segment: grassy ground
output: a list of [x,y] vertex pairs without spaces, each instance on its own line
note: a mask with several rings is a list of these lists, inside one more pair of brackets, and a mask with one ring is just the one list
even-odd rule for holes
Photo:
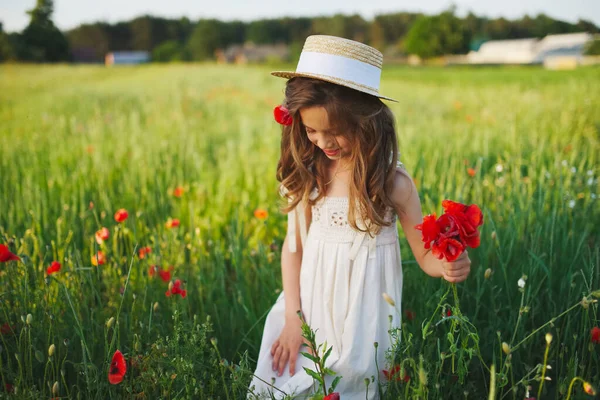
[[[0,66],[0,244],[7,244],[23,261],[0,264],[0,323],[2,328],[1,380],[21,397],[50,397],[55,382],[59,382],[54,396],[100,398],[143,395],[148,398],[241,397],[260,344],[264,317],[281,289],[279,257],[286,219],[279,211],[275,167],[278,159],[280,128],[272,119],[272,108],[281,101],[285,80],[271,77],[268,68],[191,64],[110,68],[99,66]],[[574,376],[600,385],[599,345],[592,341],[590,330],[598,324],[598,309],[592,291],[600,289],[598,174],[600,126],[600,68],[556,72],[533,68],[393,68],[383,71],[382,93],[400,100],[389,104],[396,116],[401,158],[417,183],[424,213],[440,212],[442,198],[481,205],[484,215],[481,247],[469,252],[473,268],[469,280],[457,286],[461,312],[470,321],[442,318],[442,310],[455,305],[445,283],[422,274],[401,234],[404,275],[403,310],[410,310],[416,318],[406,319],[394,364],[403,365],[412,379],[406,383],[390,382],[387,398],[484,398],[490,389],[490,366],[495,365],[496,398],[524,399],[528,385],[537,398],[548,331],[554,336],[548,351],[543,398],[564,398]],[[106,379],[111,358],[117,347],[125,354],[129,367],[123,384],[111,386]],[[171,279],[180,278],[188,296],[164,296],[169,284],[150,272],[152,264],[171,272]],[[93,236],[103,226],[109,230],[110,238],[100,245]],[[103,265],[92,266],[91,256],[101,250],[107,258]],[[124,207],[129,218],[117,224],[113,214]],[[63,264],[59,273],[45,273],[52,260]],[[153,251],[141,260],[136,250],[148,246]],[[176,229],[164,226],[170,217],[181,221]],[[266,220],[254,217],[256,208],[268,211]],[[501,351],[503,341],[512,349],[509,356]],[[525,274],[527,278],[523,290],[516,283]],[[176,187],[184,188],[180,198],[172,194]],[[573,395],[583,393],[578,380]]]

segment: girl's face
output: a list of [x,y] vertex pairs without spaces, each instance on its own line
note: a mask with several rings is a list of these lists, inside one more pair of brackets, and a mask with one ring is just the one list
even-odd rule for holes
[[348,159],[351,153],[350,143],[340,132],[336,132],[334,127],[330,126],[327,112],[325,108],[318,106],[319,107],[301,108],[299,112],[309,140],[316,146],[321,149],[330,160],[335,160]]

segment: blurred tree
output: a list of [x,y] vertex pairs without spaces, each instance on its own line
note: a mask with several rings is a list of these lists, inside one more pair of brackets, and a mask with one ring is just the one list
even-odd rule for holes
[[406,35],[412,25],[421,14],[415,13],[402,12],[398,13],[376,15],[371,25],[371,32],[375,31],[376,32],[371,38],[371,43],[381,42],[381,38],[378,38],[377,35],[383,35],[383,43],[389,45],[398,43],[398,41]]
[[152,52],[152,61],[162,62],[181,61],[185,60],[184,51],[184,47],[178,42],[174,40],[170,40],[162,43],[155,48]]
[[3,26],[0,21],[0,62],[2,62],[15,59],[15,56],[12,45],[10,41],[9,37],[3,30]]
[[364,42],[369,42],[369,24],[358,14],[349,16],[341,14],[337,14],[331,17],[318,17],[313,20],[311,34],[320,34],[337,36],[353,40]]
[[600,55],[600,39],[596,39],[592,41],[586,46],[585,53],[587,55]]
[[585,20],[579,19],[576,25],[578,31],[582,31],[590,33],[599,33],[600,31],[599,27],[595,26],[596,25],[592,22]]
[[289,31],[281,19],[263,19],[261,20],[253,21],[249,23],[246,32],[246,41],[247,41],[257,44],[262,44],[283,42],[288,43],[290,39]]
[[439,56],[445,54],[457,54],[466,52],[471,39],[471,34],[465,28],[461,20],[454,15],[455,8],[454,7],[435,16],[421,16],[415,21],[407,35],[405,42],[405,48],[406,52],[417,55],[424,58]]
[[70,58],[69,46],[67,40],[60,30],[55,26],[51,19],[53,12],[53,0],[38,0],[35,8],[27,12],[31,17],[30,23],[25,29],[22,34],[22,45],[19,56],[23,60],[39,62],[49,62],[68,61]]
[[110,26],[105,23],[96,23],[92,24],[84,24],[68,32],[67,35],[74,61],[77,62],[99,62],[103,61],[105,56],[110,50]]
[[187,45],[189,51],[191,56],[192,60],[206,60],[214,57],[214,52],[223,44],[222,35],[222,22],[215,19],[199,20],[198,22],[193,30]]

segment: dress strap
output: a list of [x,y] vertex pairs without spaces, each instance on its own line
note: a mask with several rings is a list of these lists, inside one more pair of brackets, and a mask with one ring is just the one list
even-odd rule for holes
[[[303,249],[305,244],[307,235],[307,230],[305,212],[305,206],[304,201],[300,201],[295,208],[290,211],[287,215],[289,246],[289,251],[293,253],[297,252],[296,235],[296,220],[298,220],[301,239],[301,242]],[[286,187],[281,186],[280,193],[283,196],[289,192]],[[287,203],[291,203],[293,199],[289,198]]]

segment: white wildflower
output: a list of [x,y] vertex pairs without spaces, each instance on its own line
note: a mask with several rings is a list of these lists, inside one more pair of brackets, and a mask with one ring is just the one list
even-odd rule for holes
[[568,164],[567,160],[562,160],[562,161],[561,163],[563,167],[567,167],[568,165]]
[[503,165],[501,164],[496,164],[495,169],[498,172],[502,172],[503,170]]
[[588,176],[592,176],[594,172],[592,171],[594,170],[587,170],[587,172],[586,172]]
[[574,207],[576,203],[575,200],[571,200],[568,202],[568,206],[571,208],[575,208]]
[[588,178],[587,183],[588,186],[592,186],[594,183],[594,178],[592,177],[590,178]]
[[524,288],[525,286],[525,280],[522,278],[521,277],[518,281],[518,285],[520,288]]
[[574,167],[571,167],[571,171],[572,173],[576,173],[577,171],[576,167],[572,166]]

